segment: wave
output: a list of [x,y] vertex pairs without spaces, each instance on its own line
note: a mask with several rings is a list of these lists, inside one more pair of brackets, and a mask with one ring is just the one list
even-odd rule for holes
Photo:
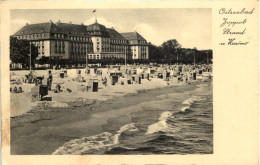
[[188,108],[189,110],[190,106],[184,106],[186,107],[182,107],[181,110],[183,112],[185,112]]
[[82,154],[86,154],[94,152],[97,152],[101,150],[105,150],[111,148],[114,144],[114,139],[112,134],[108,132],[105,132],[94,136],[86,137],[84,137],[80,139],[75,139],[70,141],[66,143],[62,146],[57,149],[53,154],[54,155],[73,154],[78,155]]
[[112,133],[106,132],[96,135],[88,137],[84,137],[79,139],[75,139],[70,141],[66,143],[62,146],[57,149],[53,154],[54,155],[72,154],[74,155],[91,154],[95,153],[95,154],[99,153],[101,154],[119,144],[119,138],[122,132],[127,131],[131,131],[131,132],[139,130],[136,128],[134,123],[130,123],[121,127],[114,136]]
[[152,134],[157,132],[170,130],[169,125],[167,123],[167,118],[168,120],[171,116],[171,118],[173,117],[171,112],[167,111],[165,112],[163,112],[159,118],[158,120],[159,120],[158,122],[153,124],[149,126],[146,133],[144,134],[147,135]]
[[205,100],[205,99],[198,96],[193,96],[183,101],[182,104],[190,105],[196,101],[200,101]]
[[192,104],[193,103],[198,101],[202,101],[205,100],[205,99],[198,96],[193,96],[183,101],[182,104],[187,105],[181,108],[181,112],[185,112],[189,109]]
[[127,131],[127,130],[131,132],[137,131],[139,129],[137,128],[136,127],[134,123],[130,123],[130,124],[125,125],[121,127],[117,133],[115,134],[114,139],[114,144],[118,144],[119,142],[119,138],[122,132]]

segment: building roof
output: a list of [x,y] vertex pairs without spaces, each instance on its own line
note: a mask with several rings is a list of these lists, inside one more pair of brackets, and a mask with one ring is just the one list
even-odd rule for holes
[[47,22],[47,23],[29,24],[28,24],[21,29],[13,35],[25,35],[41,33],[64,33],[72,35],[87,35],[87,26],[86,26],[82,24],[80,25],[68,23],[64,23],[58,22],[55,24],[52,22]]
[[124,33],[122,33],[120,34],[126,38],[126,39],[131,40],[146,40],[137,32],[128,32]]
[[91,31],[99,31],[103,32],[100,34],[104,35],[104,34],[108,35],[111,39],[124,40],[132,40],[134,44],[141,40],[146,41],[139,33],[135,32],[121,33],[117,32],[114,28],[107,28],[103,25],[100,24],[96,21],[94,24],[87,26],[83,24],[79,25],[78,24],[66,23],[61,23],[60,21],[55,24],[51,21],[50,22],[34,24],[28,24],[15,33],[14,35],[26,35],[44,33],[62,33],[70,35],[78,35],[80,36],[85,35],[89,35],[88,32]]
[[108,34],[109,32],[109,37],[112,39],[127,40],[126,38],[125,38],[113,28],[107,28]]
[[105,26],[98,23],[97,24],[97,20],[95,23],[90,25],[87,27],[87,31],[106,31],[106,27]]
[[28,24],[14,34],[15,35],[25,35],[39,33],[50,33],[61,32],[62,30],[53,23],[52,22],[48,22],[46,23],[30,24]]
[[62,31],[64,33],[72,35],[87,35],[87,26],[86,26],[82,24],[80,25],[68,23],[64,23],[58,22],[57,25]]

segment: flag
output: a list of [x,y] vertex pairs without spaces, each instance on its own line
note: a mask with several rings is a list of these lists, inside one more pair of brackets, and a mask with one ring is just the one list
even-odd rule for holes
[[96,12],[96,9],[92,11],[92,13]]

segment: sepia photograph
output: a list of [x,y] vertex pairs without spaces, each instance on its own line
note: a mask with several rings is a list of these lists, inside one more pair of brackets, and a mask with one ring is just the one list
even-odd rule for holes
[[95,8],[91,9],[10,9],[10,84],[10,155],[143,155],[166,154],[170,155],[207,154],[214,154],[213,131],[213,67],[212,32],[212,8],[128,8],[122,9]]

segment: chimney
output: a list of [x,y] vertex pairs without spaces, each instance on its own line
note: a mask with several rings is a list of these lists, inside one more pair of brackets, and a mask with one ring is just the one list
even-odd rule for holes
[[69,23],[72,24],[71,20]]

